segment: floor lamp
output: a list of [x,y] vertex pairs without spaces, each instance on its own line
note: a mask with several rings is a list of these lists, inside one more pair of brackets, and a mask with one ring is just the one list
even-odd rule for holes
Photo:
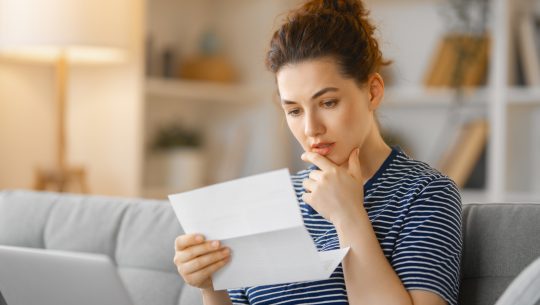
[[67,190],[68,185],[76,183],[82,192],[88,192],[85,168],[70,166],[67,161],[66,113],[69,69],[70,65],[110,64],[124,61],[128,34],[128,18],[125,14],[130,0],[0,0],[0,53],[3,57],[19,60],[54,64],[56,72],[57,126],[56,161],[55,167],[51,169],[36,168],[34,188],[40,190],[52,188],[61,192]]

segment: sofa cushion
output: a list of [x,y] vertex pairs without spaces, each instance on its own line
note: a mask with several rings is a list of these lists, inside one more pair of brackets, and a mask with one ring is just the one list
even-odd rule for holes
[[540,305],[540,257],[539,257],[525,269],[518,276],[509,286],[495,305]]
[[124,199],[108,197],[65,194],[57,200],[53,208],[50,213],[44,234],[45,248],[50,249],[104,254],[110,256],[114,261],[114,255],[116,248],[117,236],[123,216],[127,209],[128,200]]
[[[182,291],[183,281],[179,275],[167,272],[157,271],[148,269],[132,268],[118,268],[119,274],[123,281],[127,290],[132,298],[134,305],[163,305],[167,304],[174,305],[178,304],[178,300]],[[181,304],[184,305],[196,305],[194,304]]]
[[0,194],[0,244],[24,247],[41,248],[45,247],[44,235],[43,232],[48,220],[48,217],[55,203],[62,196],[55,193],[40,193],[24,191],[2,191]]
[[174,254],[174,244],[175,238],[183,232],[179,223],[169,202],[163,201],[144,200],[130,204],[129,208],[126,212],[120,227],[117,244],[116,257],[117,264],[121,267],[134,267],[166,271],[177,274],[177,270],[173,262]]
[[462,279],[460,290],[460,300],[457,304],[463,305],[468,304],[489,305],[493,305],[497,300],[500,295],[512,281],[514,277],[510,276],[505,277],[492,277],[470,278]]
[[[176,305],[181,298],[180,294],[185,286],[173,263],[174,251],[174,240],[182,231],[169,202],[132,198],[121,198],[91,195],[60,194],[55,193],[19,190],[15,191],[0,191],[0,244],[16,246],[65,250],[104,254],[109,256],[118,266],[119,273],[135,305]],[[188,304],[181,305],[193,305],[202,303]]]
[[462,281],[459,304],[466,305],[472,304],[479,305],[488,304],[492,305],[516,276],[540,254],[540,244],[537,239],[540,234],[540,204],[465,204],[463,210],[463,231],[464,245],[462,261]]

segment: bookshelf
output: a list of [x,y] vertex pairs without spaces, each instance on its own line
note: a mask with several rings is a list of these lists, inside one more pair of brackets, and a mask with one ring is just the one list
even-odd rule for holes
[[[197,0],[146,0],[147,9],[145,30],[147,34],[146,56],[145,103],[144,128],[145,137],[143,182],[140,194],[145,197],[158,198],[184,190],[163,182],[163,168],[160,154],[151,148],[157,129],[162,125],[178,122],[203,134],[203,143],[199,151],[205,161],[205,176],[203,185],[288,166],[289,161],[287,133],[278,108],[273,104],[274,84],[272,77],[263,67],[264,51],[273,26],[274,17],[291,6],[292,1]],[[181,66],[201,53],[201,46],[208,44],[201,40],[210,30],[217,39],[218,51],[235,70],[239,78],[233,82],[217,82],[179,78]],[[173,77],[164,77],[163,54],[166,49],[171,50],[169,59],[174,65],[168,71]]]
[[[223,47],[240,73],[240,82],[225,85],[206,82],[175,79],[164,79],[155,75],[147,77],[145,84],[146,99],[145,132],[147,139],[152,138],[151,130],[164,117],[176,117],[210,133],[220,128],[218,124],[203,123],[209,119],[224,126],[243,120],[247,122],[244,129],[256,129],[263,123],[268,131],[260,142],[251,143],[244,161],[246,165],[240,174],[245,175],[286,166],[294,171],[306,166],[299,158],[300,149],[289,134],[279,111],[273,104],[274,83],[272,76],[263,67],[264,51],[273,29],[279,20],[275,17],[301,2],[296,0],[256,0],[248,2],[239,0],[220,1],[216,0],[186,1],[148,0],[147,30],[160,37],[162,45],[177,43],[180,57],[185,56],[197,48],[197,39],[209,25],[217,29],[216,33],[223,41]],[[516,55],[513,49],[516,32],[513,25],[520,7],[535,1],[490,0],[491,11],[488,28],[492,35],[488,66],[487,84],[480,87],[467,89],[460,112],[465,119],[485,117],[490,125],[487,150],[486,188],[479,190],[463,190],[463,202],[539,201],[540,197],[540,159],[534,152],[540,151],[540,139],[535,133],[540,127],[540,87],[519,86],[514,83],[511,68]],[[441,138],[450,138],[457,133],[458,126],[443,130],[448,111],[454,106],[456,92],[451,89],[426,89],[422,84],[422,79],[429,68],[429,61],[446,29],[440,14],[440,7],[447,0],[366,0],[372,18],[378,26],[383,54],[394,61],[383,104],[379,113],[381,124],[391,130],[402,132],[417,159],[433,164],[444,151]],[[150,193],[164,193],[164,186],[144,186]],[[204,152],[214,151],[214,143],[209,143]],[[147,158],[151,153],[146,149]]]
[[146,96],[150,99],[154,98],[178,100],[188,100],[201,103],[241,105],[259,103],[262,96],[271,94],[272,87],[236,84],[225,84],[206,81],[199,81],[176,79],[171,79],[152,77],[146,78]]
[[[517,1],[503,0],[490,0],[491,12],[488,27],[492,35],[490,58],[488,65],[488,81],[486,85],[477,89],[472,89],[466,94],[460,111],[470,117],[485,116],[490,125],[487,150],[486,187],[480,190],[463,190],[464,202],[539,201],[540,197],[540,158],[536,156],[540,145],[540,139],[534,132],[540,128],[540,87],[519,85],[515,81],[515,62],[520,51],[515,50],[517,30],[516,25],[519,21],[521,12],[535,9],[540,15],[539,4],[532,0]],[[421,86],[421,71],[426,71],[428,67],[413,57],[413,50],[422,58],[433,58],[426,48],[433,51],[437,46],[438,40],[444,32],[441,21],[436,18],[435,8],[445,1],[426,2],[385,0],[386,1],[368,1],[382,34],[383,54],[389,54],[397,66],[393,78],[398,80],[386,88],[385,104],[380,112],[388,119],[385,123],[395,130],[399,128],[397,122],[394,127],[390,121],[401,116],[402,120],[421,140],[412,137],[408,139],[416,150],[414,156],[433,164],[435,160],[430,152],[437,150],[428,144],[435,141],[436,134],[443,134],[436,131],[430,133],[424,130],[426,125],[433,125],[445,118],[442,113],[450,109],[455,97],[455,92],[450,89],[428,90]],[[412,19],[416,13],[418,20],[429,23],[430,27],[423,27]],[[411,24],[405,29],[400,28],[399,24]],[[418,38],[407,36],[407,32],[415,34]],[[421,117],[425,124],[414,122]],[[395,13],[399,10],[404,13],[400,16]],[[416,66],[418,71],[410,73]],[[408,49],[407,44],[415,45]],[[410,64],[405,62],[412,57]],[[400,53],[407,54],[400,58]],[[396,20],[390,21],[393,15]]]

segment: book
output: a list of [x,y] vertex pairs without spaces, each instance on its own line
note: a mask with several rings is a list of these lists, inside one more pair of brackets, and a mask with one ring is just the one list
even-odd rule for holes
[[451,33],[444,36],[437,48],[424,79],[424,84],[428,87],[467,87],[478,86],[484,84],[486,79],[489,55],[490,43],[490,38],[486,35],[477,36],[462,34]]
[[519,20],[518,29],[518,42],[520,61],[522,65],[521,67],[524,75],[525,85],[530,86],[540,86],[540,28],[537,24],[535,17],[531,12],[523,15]]
[[476,164],[479,160],[487,142],[488,132],[489,127],[488,122],[484,119],[478,119],[465,123],[461,128],[455,142],[450,145],[448,149],[439,162],[438,169],[444,174],[450,177],[460,188],[464,186],[472,172]]

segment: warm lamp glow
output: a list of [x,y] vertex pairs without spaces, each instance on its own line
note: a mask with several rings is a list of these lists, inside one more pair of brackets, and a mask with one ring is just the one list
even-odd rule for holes
[[67,161],[66,115],[69,67],[73,63],[110,63],[122,61],[128,48],[129,33],[127,16],[129,0],[0,0],[0,56],[27,61],[50,62],[55,63],[56,85],[58,138],[57,143],[57,165],[53,170],[36,168],[35,189],[44,190],[52,183],[56,186],[58,191],[65,191],[72,181],[78,181],[82,192],[88,192],[85,168],[70,166]]
[[40,46],[38,47],[8,47],[0,48],[0,56],[7,59],[47,63],[54,62],[64,53],[68,62],[80,64],[99,64],[118,63],[126,60],[126,53],[120,49],[101,47],[91,47],[73,46],[65,48],[61,48],[49,46]]
[[0,0],[0,53],[3,57],[44,62],[55,62],[62,54],[69,63],[109,63],[123,61],[125,57],[124,50],[127,46],[129,37],[127,9],[130,0]]

